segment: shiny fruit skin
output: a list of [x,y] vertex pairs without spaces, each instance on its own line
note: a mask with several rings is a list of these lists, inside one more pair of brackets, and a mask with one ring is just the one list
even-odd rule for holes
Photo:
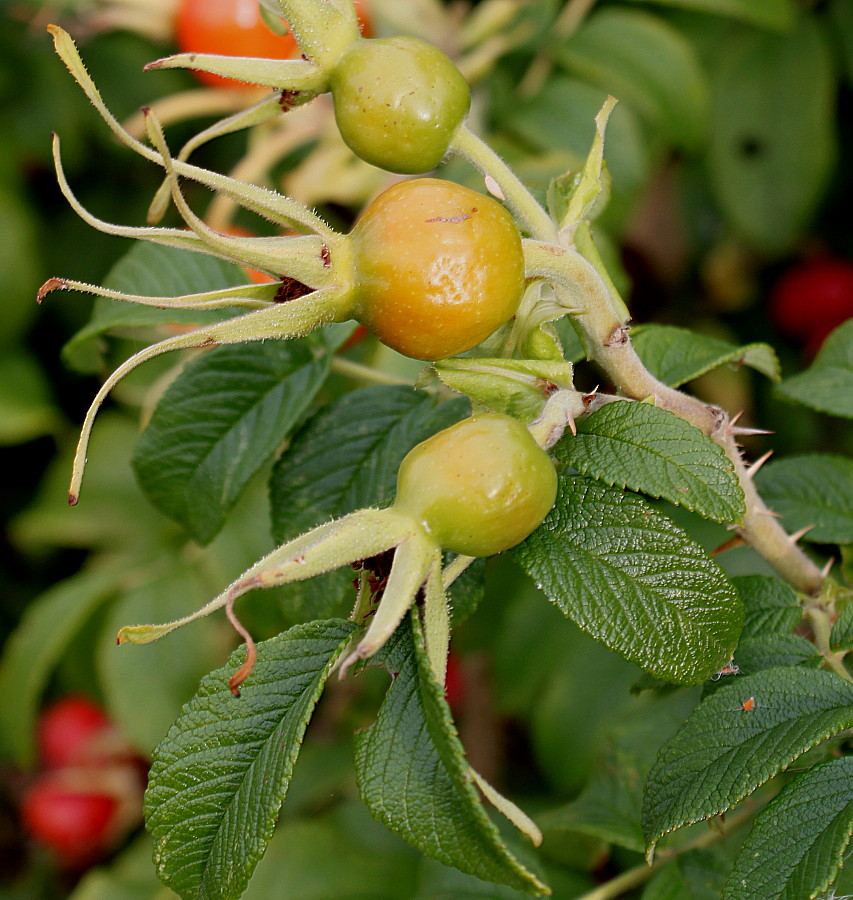
[[30,784],[23,795],[21,807],[21,821],[26,832],[39,843],[49,848],[61,864],[70,868],[82,868],[98,860],[111,847],[114,837],[113,827],[119,804],[118,799],[107,793],[79,790],[68,785],[61,772],[43,774]]
[[524,287],[524,262],[520,235],[509,213],[496,200],[451,182],[425,178],[401,182],[387,189],[368,205],[352,230],[356,279],[356,317],[384,343],[408,357],[432,361],[462,353],[482,342],[516,313]]
[[41,764],[47,768],[59,768],[84,762],[96,749],[102,738],[113,730],[113,726],[106,714],[98,705],[84,696],[71,694],[61,698],[47,707],[40,716],[37,731],[37,738]]
[[334,69],[330,84],[338,127],[345,143],[362,159],[380,168],[402,174],[422,174],[436,167],[445,156],[454,133],[467,114],[470,104],[470,87],[446,54],[429,44],[414,37],[402,37],[357,40],[343,56]]
[[799,263],[782,274],[772,289],[770,297],[770,313],[774,326],[785,336],[806,343],[820,342],[832,330],[853,316],[853,262],[840,258],[824,255]]
[[[271,31],[260,16],[258,0],[181,0],[176,14],[175,25],[177,43],[181,51],[233,56],[275,59],[299,58],[301,51],[291,32],[279,36]],[[201,82],[209,86],[237,89],[257,89],[256,85],[244,83],[210,73],[198,71],[194,73]],[[362,1],[356,3],[362,33],[370,30]]]
[[397,493],[394,508],[419,520],[445,550],[472,556],[490,556],[511,548],[526,538],[542,521],[553,506],[557,490],[557,475],[551,460],[522,424],[510,417],[495,413],[476,414],[440,432],[418,445],[405,457],[398,472]]

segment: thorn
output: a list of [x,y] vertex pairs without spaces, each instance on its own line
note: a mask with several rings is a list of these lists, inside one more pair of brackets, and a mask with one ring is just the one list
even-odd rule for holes
[[774,451],[772,449],[768,451],[761,457],[746,468],[746,474],[748,478],[752,479],[769,458],[771,457]]
[[566,410],[567,425],[571,432],[573,436],[577,436],[577,429],[576,422],[571,410]]
[[708,554],[713,557],[740,546],[745,545],[745,541],[741,535],[736,535],[728,540],[712,551]]
[[68,502],[67,500],[69,506],[76,506],[79,500],[79,496],[77,494],[69,492],[68,497]]
[[781,514],[780,514],[768,509],[761,510],[757,510],[757,513],[763,515],[773,518],[778,519],[782,518]]
[[728,428],[730,429],[735,426],[737,422],[743,414],[744,410],[741,410],[729,419]]
[[815,527],[816,527],[816,523],[813,523],[802,528],[792,534],[788,535],[788,541],[792,544],[796,544],[798,540]]
[[588,407],[592,403],[596,396],[598,392],[600,386],[596,384],[596,387],[590,392],[586,394],[582,395],[582,401],[585,407]]
[[746,427],[736,427],[728,429],[728,433],[738,436],[769,435],[776,433],[771,430],[767,430],[763,429]]
[[38,290],[36,298],[37,303],[41,304],[45,296],[55,290],[67,288],[67,282],[65,279],[53,277],[47,280]]
[[821,569],[821,575],[823,579],[828,577],[833,565],[835,562],[835,558],[831,557],[827,562]]

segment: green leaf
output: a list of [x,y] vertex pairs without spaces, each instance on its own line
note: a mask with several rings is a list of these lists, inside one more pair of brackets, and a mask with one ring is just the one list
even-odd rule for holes
[[[231,263],[183,250],[139,241],[114,265],[104,280],[104,286],[113,290],[147,296],[177,296],[216,290],[246,283],[248,279],[240,268]],[[197,310],[165,309],[99,297],[94,305],[91,321],[67,342],[62,353],[65,364],[82,371],[97,371],[102,364],[99,341],[106,332],[173,324],[184,327],[218,321],[233,315],[235,310]]]
[[829,543],[853,543],[853,460],[831,454],[812,454],[792,457],[769,463],[757,473],[756,484],[767,505],[775,512],[781,514],[786,528],[793,532],[809,526],[814,526],[802,536],[802,540]]
[[266,463],[300,419],[328,375],[330,359],[326,354],[317,359],[308,343],[267,341],[215,348],[190,364],[164,394],[134,452],[133,465],[141,486],[154,505],[185,527],[199,543],[207,543],[217,534],[251,477]]
[[763,636],[775,633],[790,633],[802,617],[803,612],[794,591],[787,583],[776,577],[763,575],[744,575],[732,577],[732,582],[738,591],[745,608],[745,618],[742,639]]
[[555,49],[556,60],[572,74],[601,88],[633,108],[674,146],[694,149],[702,143],[708,127],[709,103],[708,90],[700,64],[691,45],[660,17],[643,11],[614,8],[594,12],[569,39]]
[[510,853],[484,809],[474,785],[443,694],[429,664],[417,616],[414,612],[373,660],[387,668],[394,678],[373,725],[357,734],[355,756],[360,795],[375,817],[431,858],[487,881],[508,885],[535,896],[545,896],[549,890]]
[[773,380],[780,378],[779,365],[775,352],[769,345],[761,343],[748,344],[739,347],[713,337],[697,334],[686,329],[665,325],[647,324],[633,329],[631,335],[634,348],[652,374],[669,386],[677,387],[723,365],[750,366]]
[[749,675],[759,671],[777,667],[805,665],[816,668],[823,664],[823,658],[813,643],[798,635],[792,634],[768,634],[740,641],[735,656],[735,661],[742,675]]
[[841,612],[833,626],[830,637],[830,647],[834,650],[853,650],[853,603],[848,603]]
[[234,653],[226,666],[205,677],[197,692],[154,753],[145,805],[147,827],[155,842],[155,865],[162,880],[183,898],[239,898],[269,840],[288,787],[307,724],[330,669],[355,629],[352,624],[339,619],[303,624],[258,645],[258,661],[238,700],[230,692],[227,681],[244,656],[242,649]]
[[711,183],[719,205],[733,228],[757,249],[768,254],[785,253],[808,225],[823,195],[835,155],[833,123],[835,86],[831,53],[816,17],[804,14],[789,32],[777,35],[746,28],[730,35],[712,59],[712,127],[708,163]]
[[635,2],[664,5],[730,17],[749,23],[778,31],[788,30],[793,23],[795,8],[793,0],[632,0]]
[[568,435],[553,448],[554,456],[582,473],[606,482],[667,500],[713,520],[726,523],[742,521],[745,510],[744,498],[733,466],[720,447],[696,428],[669,412],[644,403],[614,402],[579,420],[576,436]]
[[578,476],[562,474],[556,504],[541,526],[512,553],[524,569],[570,619],[604,644],[660,678],[682,684],[700,683],[731,659],[742,624],[743,610],[735,591],[717,564],[681,529],[639,497]]
[[786,786],[757,817],[750,833],[745,840],[722,894],[722,900],[803,900],[816,897],[833,882],[842,866],[853,829],[853,757],[848,756],[816,765]]
[[53,668],[72,639],[89,616],[115,593],[122,574],[118,568],[112,566],[82,572],[60,583],[29,605],[20,623],[6,643],[0,665],[0,690],[4,699],[0,707],[0,731],[5,745],[4,749],[19,765],[27,767],[33,765],[35,754],[34,739],[39,700]]
[[[318,525],[363,507],[385,507],[393,501],[398,468],[404,456],[416,445],[434,433],[462,419],[471,407],[463,398],[439,404],[435,396],[406,387],[382,386],[359,389],[347,394],[324,408],[296,433],[289,448],[276,463],[270,483],[273,534],[278,544],[292,539]],[[352,571],[345,569],[285,588],[287,595],[305,614],[328,615],[339,609],[342,598],[352,595]]]
[[[660,837],[682,826],[723,813],[827,737],[853,726],[853,685],[828,671],[786,667],[766,670],[737,680],[704,699],[671,740],[663,746],[647,782],[643,813],[643,826],[650,854]],[[753,709],[742,709],[743,702],[753,698]]]
[[777,389],[782,396],[823,412],[842,417],[853,418],[853,319],[849,319],[830,334],[811,367],[803,373],[784,379]]

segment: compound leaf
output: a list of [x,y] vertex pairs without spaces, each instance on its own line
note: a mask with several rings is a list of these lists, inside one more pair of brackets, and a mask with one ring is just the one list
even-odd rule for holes
[[756,483],[762,496],[769,507],[782,516],[786,527],[792,532],[813,525],[803,536],[802,540],[826,543],[853,543],[853,460],[830,454],[810,454],[791,457],[773,462],[763,467],[756,477]]
[[632,342],[638,354],[651,373],[669,386],[677,387],[723,365],[739,366],[746,365],[757,370],[772,380],[778,381],[780,376],[779,364],[774,350],[768,344],[758,343],[736,346],[717,338],[692,332],[686,329],[668,325],[648,324],[636,327],[632,332]]
[[578,421],[576,436],[567,435],[553,450],[557,458],[586,475],[594,477],[610,485],[616,485],[668,500],[712,520],[728,523],[741,521],[745,512],[744,498],[733,466],[719,446],[697,429],[670,412],[643,403],[613,402]]
[[258,645],[258,661],[238,700],[228,689],[228,679],[243,658],[243,650],[236,651],[226,666],[204,677],[196,694],[154,753],[145,804],[146,822],[155,844],[154,860],[160,878],[183,898],[233,900],[240,896],[272,835],[280,806],[287,791],[306,726],[333,663],[354,632],[354,624],[341,620],[329,620],[302,624]]
[[296,426],[329,372],[330,358],[325,353],[317,357],[308,341],[267,341],[215,348],[190,364],[164,394],[134,452],[133,465],[140,484],[154,505],[187,528],[196,540],[203,544],[215,537],[252,476],[268,461],[291,430]]
[[830,672],[799,667],[769,669],[741,678],[704,699],[671,740],[663,746],[647,781],[643,812],[643,826],[650,854],[660,837],[687,824],[723,813],[825,738],[853,726],[853,685]]
[[819,764],[799,775],[779,793],[757,817],[751,832],[745,840],[722,894],[722,900],[803,900],[816,897],[834,881],[842,865],[853,829],[853,757],[848,756]]
[[356,736],[356,772],[361,795],[374,817],[421,851],[440,862],[487,881],[508,885],[537,897],[547,894],[549,890],[510,853],[485,811],[474,785],[444,697],[427,659],[423,638],[416,614],[412,614],[374,659],[386,667],[394,678],[373,725]]
[[743,609],[735,591],[717,564],[681,529],[639,497],[572,474],[562,474],[556,504],[541,526],[513,552],[522,567],[572,621],[609,647],[663,680],[684,684],[700,683],[731,659],[742,624]]

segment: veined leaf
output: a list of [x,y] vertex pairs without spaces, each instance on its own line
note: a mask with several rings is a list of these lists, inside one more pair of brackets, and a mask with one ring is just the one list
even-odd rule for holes
[[486,812],[472,782],[471,771],[458,738],[443,693],[428,662],[416,612],[400,626],[394,636],[374,658],[391,672],[393,680],[374,725],[356,735],[356,770],[361,797],[376,818],[430,857],[487,881],[508,885],[537,897],[550,893],[537,877],[522,866],[508,850]]
[[682,684],[702,682],[731,659],[742,624],[743,610],[735,591],[717,564],[681,529],[639,497],[575,475],[562,474],[556,504],[541,526],[512,553],[524,569],[570,619],[598,640],[660,678]]
[[140,483],[150,500],[162,511],[186,527],[198,542],[207,543],[217,534],[251,477],[265,464],[300,419],[329,372],[330,358],[325,353],[317,359],[309,343],[300,341],[266,341],[215,348],[190,364],[165,393],[134,452],[133,465]]
[[648,404],[632,402],[613,402],[577,422],[577,436],[568,435],[553,448],[556,458],[581,472],[605,482],[667,500],[715,521],[740,523],[745,511],[744,497],[733,466],[719,446],[697,429],[671,413]]
[[785,582],[775,576],[757,575],[734,576],[731,581],[737,589],[745,608],[745,618],[742,639],[754,637],[760,638],[768,634],[783,633],[790,633],[802,618],[803,611],[792,588]]
[[[276,542],[283,543],[323,523],[364,507],[382,507],[393,502],[398,467],[408,451],[434,433],[462,419],[471,408],[466,400],[461,399],[439,404],[435,396],[406,387],[383,386],[363,388],[347,394],[324,408],[296,433],[289,448],[276,463],[270,482],[270,496],[273,532]],[[352,571],[344,569],[282,589],[292,603],[309,615],[328,615],[340,610],[342,599],[352,593]]]
[[819,764],[799,775],[779,793],[757,817],[750,833],[743,845],[722,894],[722,900],[810,900],[823,892],[835,879],[842,865],[853,829],[853,757],[849,756]]
[[823,664],[823,658],[814,644],[799,635],[791,634],[766,634],[761,636],[749,638],[741,641],[735,654],[735,662],[739,669],[741,675],[749,675],[759,671],[777,667],[802,665],[816,668]]
[[226,666],[205,677],[195,695],[154,753],[145,805],[147,827],[155,842],[155,865],[162,880],[183,898],[234,900],[241,895],[272,834],[280,806],[283,802],[308,722],[331,666],[353,633],[356,626],[340,619],[303,624],[258,645],[258,661],[238,700],[229,692],[228,679],[244,656],[243,649],[234,653]]
[[643,825],[650,855],[657,841],[665,834],[687,824],[725,812],[812,747],[828,737],[853,726],[853,685],[828,671],[794,667],[770,669],[740,678],[706,698],[661,751],[647,781],[643,813]]
[[768,344],[758,343],[736,346],[714,337],[698,334],[676,326],[647,324],[632,330],[631,338],[636,351],[650,372],[669,386],[677,387],[723,365],[750,366],[775,381],[780,377],[779,364],[775,352]]
[[841,456],[826,454],[812,454],[792,457],[772,462],[762,468],[756,476],[756,484],[764,500],[773,511],[782,515],[786,527],[792,532],[808,526],[814,526],[802,536],[803,540],[830,543],[853,543],[853,460]]
[[21,766],[30,767],[34,761],[35,722],[41,693],[46,685],[52,669],[80,627],[94,610],[114,594],[121,579],[122,570],[113,566],[106,568],[84,571],[58,584],[30,604],[21,621],[6,643],[0,665],[0,690],[4,699],[0,707],[0,734],[4,737],[5,750]]
[[804,372],[785,379],[778,387],[779,393],[786,398],[832,415],[853,418],[853,318],[830,334],[811,367]]

